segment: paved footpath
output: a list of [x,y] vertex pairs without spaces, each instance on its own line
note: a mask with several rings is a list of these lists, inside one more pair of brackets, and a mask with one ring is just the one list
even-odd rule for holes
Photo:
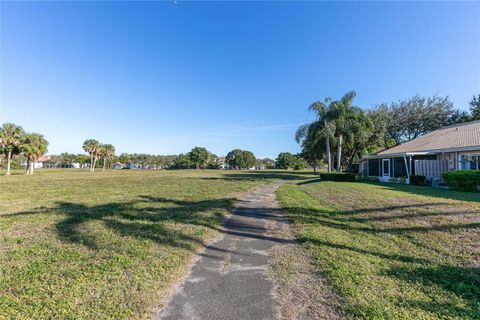
[[274,235],[282,228],[282,224],[286,223],[276,201],[275,192],[282,182],[276,182],[272,184],[259,187],[245,194],[231,211],[231,216],[225,221],[222,229],[223,237],[213,243],[202,252],[199,259],[192,268],[191,273],[177,288],[163,312],[153,319],[193,320],[202,319],[214,320],[243,319],[247,320],[278,319],[279,315],[273,292],[274,284],[267,274],[268,266],[268,250],[273,246],[279,243],[285,243],[289,241]]

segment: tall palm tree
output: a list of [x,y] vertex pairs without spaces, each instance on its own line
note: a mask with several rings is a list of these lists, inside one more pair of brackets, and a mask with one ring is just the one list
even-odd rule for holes
[[21,150],[27,159],[27,165],[26,174],[30,175],[33,174],[34,164],[38,159],[41,156],[47,152],[48,142],[41,134],[35,133],[29,133],[31,134],[26,134],[24,138],[21,146]]
[[339,172],[341,170],[342,148],[343,140],[345,135],[349,134],[351,128],[355,123],[355,114],[354,110],[353,101],[356,95],[355,91],[350,91],[345,94],[341,99],[332,103],[332,108],[331,112],[333,120],[335,124],[335,133],[337,137],[337,166],[336,170]]
[[83,144],[83,148],[85,152],[89,153],[90,157],[90,171],[94,173],[96,162],[98,158],[101,147],[101,146],[100,142],[94,139],[86,139]]
[[102,144],[100,150],[99,155],[103,160],[103,171],[105,171],[106,167],[106,161],[114,156],[115,156],[115,148],[113,145],[109,144]]
[[6,174],[7,176],[11,174],[10,169],[11,161],[15,155],[20,153],[20,146],[24,137],[25,133],[22,127],[11,123],[4,123],[0,130],[0,147],[1,151],[5,154],[7,163],[7,169]]
[[318,101],[313,103],[309,106],[309,110],[315,113],[317,117],[316,121],[311,123],[302,125],[297,131],[295,137],[296,141],[299,143],[303,141],[303,144],[309,144],[310,148],[314,145],[317,145],[318,140],[325,141],[325,145],[328,168],[328,172],[331,172],[332,168],[331,149],[331,145],[330,147],[332,137],[335,130],[333,121],[332,120],[332,98],[325,98],[323,102]]

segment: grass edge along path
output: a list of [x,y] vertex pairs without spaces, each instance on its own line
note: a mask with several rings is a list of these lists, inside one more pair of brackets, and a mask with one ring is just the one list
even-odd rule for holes
[[480,319],[480,254],[478,246],[480,239],[479,194],[474,194],[428,188],[362,183],[323,182],[313,181],[283,185],[277,192],[279,202],[293,221],[294,229],[306,249],[314,257],[317,270],[328,279],[334,288],[344,299],[346,312],[355,318],[382,319]]

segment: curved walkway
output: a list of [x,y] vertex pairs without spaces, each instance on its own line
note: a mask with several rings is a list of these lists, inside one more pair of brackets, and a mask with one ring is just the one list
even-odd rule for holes
[[286,223],[277,203],[275,192],[282,182],[275,183],[258,187],[243,196],[231,211],[231,215],[227,218],[221,230],[224,236],[211,244],[200,254],[200,258],[192,268],[190,275],[178,286],[166,307],[155,319],[195,320],[199,319],[218,320],[234,319],[259,320],[278,319],[280,315],[274,295],[274,282],[267,276],[268,266],[268,258],[267,253],[275,244],[292,242],[288,238],[278,235]]

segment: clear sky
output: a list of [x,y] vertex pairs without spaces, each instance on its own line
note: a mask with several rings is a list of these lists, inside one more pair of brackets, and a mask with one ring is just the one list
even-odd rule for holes
[[235,147],[253,151],[259,157],[274,157],[281,151],[299,152],[293,137],[298,125],[310,121],[313,116],[306,111],[310,102],[330,96],[336,99],[349,90],[357,90],[356,104],[365,108],[415,95],[449,95],[457,107],[466,110],[472,95],[480,93],[480,2],[401,2],[331,3],[265,2],[255,3],[209,2],[9,2],[1,1],[1,72],[0,122],[12,122],[22,125],[26,130],[43,133],[50,142],[49,153],[81,152],[81,145],[87,137],[116,145],[117,152],[168,154],[187,152],[196,144],[222,156]]

